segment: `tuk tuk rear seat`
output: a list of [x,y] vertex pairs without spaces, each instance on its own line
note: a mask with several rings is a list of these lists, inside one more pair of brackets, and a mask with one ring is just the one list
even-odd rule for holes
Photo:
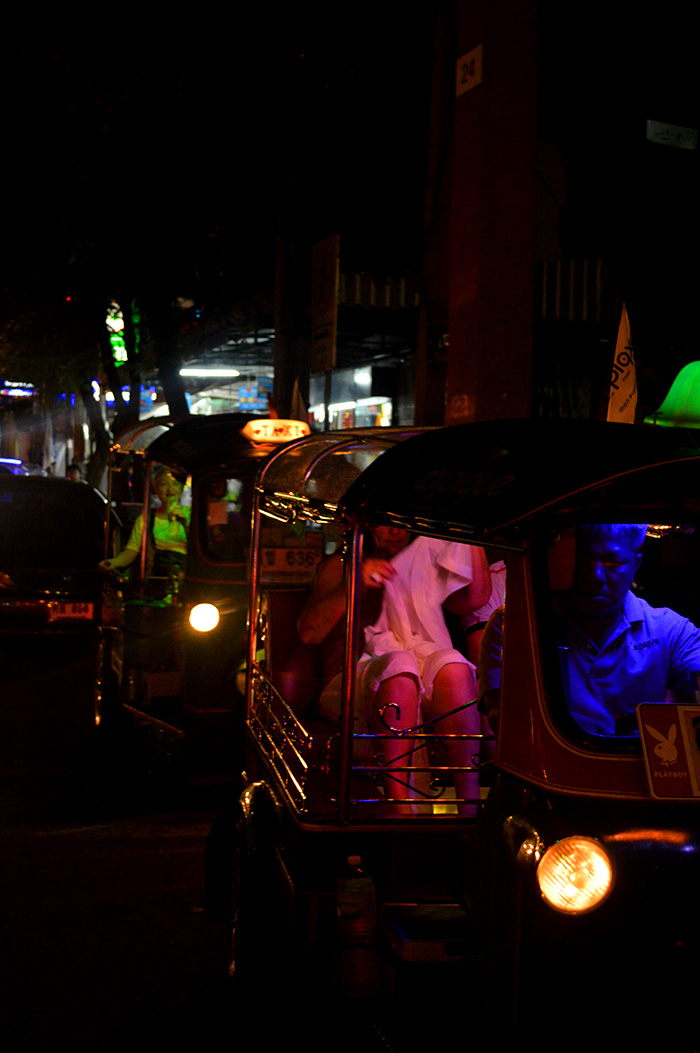
[[310,594],[309,588],[266,592],[264,601],[267,611],[267,633],[266,648],[268,665],[272,681],[279,692],[295,714],[300,720],[308,716],[317,702],[321,688],[321,646],[317,644],[306,644],[301,641],[297,629],[297,622]]
[[[263,594],[263,605],[266,610],[266,653],[269,676],[276,689],[303,728],[302,733],[278,703],[274,713],[268,712],[269,724],[264,733],[272,750],[295,772],[303,767],[299,760],[301,754],[311,776],[306,788],[313,784],[311,808],[316,812],[326,810],[333,796],[340,756],[340,723],[315,716],[315,709],[321,690],[321,646],[302,643],[298,635],[297,623],[310,592],[310,588],[269,591]],[[369,734],[354,739],[353,764],[363,768],[376,769],[376,754],[382,752],[381,742]],[[351,793],[359,798],[381,800],[382,795],[374,775],[367,772],[354,771],[352,776],[355,786]],[[438,757],[438,766],[445,762]]]
[[[266,636],[266,654],[269,673],[273,684],[308,735],[303,753],[311,771],[329,776],[337,772],[339,761],[339,723],[315,716],[315,707],[319,697],[322,683],[321,646],[316,644],[305,644],[300,640],[297,629],[297,622],[310,593],[310,588],[270,591],[264,594],[263,602],[267,613]],[[372,740],[365,738],[355,742],[355,760],[365,764],[372,750]],[[315,787],[328,798],[330,790],[329,784],[321,785],[314,779]],[[362,795],[367,796],[367,777],[361,777],[364,785]],[[287,755],[290,751],[288,742],[280,745]]]

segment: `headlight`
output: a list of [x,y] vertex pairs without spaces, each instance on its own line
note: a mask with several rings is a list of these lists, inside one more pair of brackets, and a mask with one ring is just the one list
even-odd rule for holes
[[209,603],[202,603],[194,606],[190,611],[189,620],[191,627],[200,632],[209,632],[218,625],[220,617],[218,608],[214,605]]
[[612,866],[606,851],[598,841],[584,836],[566,837],[546,850],[538,866],[537,878],[543,897],[553,909],[574,914],[581,913],[597,907],[607,896],[612,886]]

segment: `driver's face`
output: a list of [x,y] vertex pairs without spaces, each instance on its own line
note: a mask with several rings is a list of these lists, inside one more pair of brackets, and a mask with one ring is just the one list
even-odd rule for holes
[[168,473],[159,475],[155,481],[154,486],[156,494],[163,504],[173,503],[178,501],[182,494],[184,488],[184,484],[174,478],[172,474]]
[[390,526],[379,526],[371,528],[371,532],[376,552],[376,554],[384,558],[388,559],[392,558],[405,548],[409,540],[409,535],[407,531],[401,528]]
[[579,537],[577,541],[577,557],[573,587],[561,597],[573,616],[578,615],[587,618],[609,618],[619,613],[626,595],[629,590],[642,558],[641,553],[635,553],[624,539]]

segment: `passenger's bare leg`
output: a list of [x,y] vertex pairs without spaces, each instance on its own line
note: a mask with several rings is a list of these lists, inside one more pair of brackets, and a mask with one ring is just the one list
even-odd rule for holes
[[[400,674],[383,680],[374,698],[373,710],[367,715],[371,733],[386,736],[380,743],[380,749],[384,756],[386,767],[390,769],[394,765],[399,768],[413,766],[415,762],[412,752],[416,741],[410,736],[391,737],[380,719],[380,714],[386,709],[384,718],[387,724],[399,731],[407,730],[418,725],[420,718],[418,685],[415,677],[407,674]],[[384,790],[387,797],[402,800],[415,799],[416,795],[411,786],[412,778],[408,772],[397,772],[395,779],[387,774],[384,779]],[[400,814],[409,814],[404,807]]]
[[[435,678],[432,698],[426,709],[433,719],[458,707],[466,702],[476,698],[477,688],[475,676],[471,667],[460,663],[452,663],[442,667]],[[434,734],[443,736],[474,734],[478,735],[481,731],[481,716],[474,704],[438,721],[433,727]],[[478,740],[462,740],[445,737],[449,766],[456,768],[472,767],[472,756],[480,751]],[[479,800],[479,771],[469,772],[455,771],[455,791],[458,798]],[[476,804],[459,805],[459,814],[473,817],[477,810]]]

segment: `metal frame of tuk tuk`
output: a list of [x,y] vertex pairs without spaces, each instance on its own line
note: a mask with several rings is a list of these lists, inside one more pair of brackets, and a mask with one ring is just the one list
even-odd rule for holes
[[[348,573],[345,630],[352,649],[345,658],[340,727],[294,712],[272,680],[259,634],[266,590],[261,564],[261,523],[265,516],[288,522],[296,518],[323,523],[337,522],[338,505],[349,482],[347,472],[324,471],[334,454],[365,458],[356,475],[364,469],[366,461],[425,430],[381,428],[326,433],[301,439],[269,457],[258,476],[254,514],[246,698],[247,746],[242,794],[219,814],[207,842],[206,880],[209,917],[224,920],[232,966],[239,976],[253,977],[259,967],[268,979],[294,953],[301,953],[293,986],[307,978],[325,979],[332,966],[336,879],[349,854],[359,853],[376,883],[387,933],[397,918],[410,914],[409,935],[401,947],[439,947],[443,964],[457,967],[449,976],[472,976],[474,966],[473,942],[461,938],[470,924],[459,898],[464,853],[461,839],[476,833],[476,819],[458,816],[456,803],[433,814],[433,799],[442,805],[443,786],[427,803],[432,814],[382,815],[387,803],[373,784],[370,796],[363,780],[382,773],[374,764],[353,759],[353,743],[376,736],[353,734],[352,691],[354,657],[358,650],[357,587]],[[361,538],[350,530],[347,555],[356,570],[361,560]],[[281,466],[296,459],[298,470],[283,486]],[[408,733],[422,740],[426,732],[422,724]],[[322,494],[316,488],[316,469],[326,484]],[[363,798],[352,797],[356,783],[363,782]],[[331,757],[331,745],[341,743],[337,763]],[[324,751],[320,760],[311,753],[320,741]],[[445,952],[445,917],[450,934]],[[318,778],[321,788],[310,789],[312,779]]]
[[[107,492],[107,508],[112,509],[114,482],[114,473],[122,470],[123,464],[129,456],[143,458],[145,464],[148,460],[148,453],[150,446],[173,426],[174,422],[171,418],[155,418],[140,422],[121,433],[114,441],[110,450]],[[143,586],[145,571],[147,537],[144,529],[140,558],[140,578]],[[143,504],[143,510],[149,509],[151,484],[150,473],[145,473],[145,490]],[[110,540],[109,536],[110,518],[108,514],[105,521],[104,555],[108,556]]]
[[[366,763],[353,763],[353,747],[360,740],[371,743],[378,736],[353,734],[354,669],[359,655],[359,569],[362,558],[362,537],[358,526],[346,532],[346,639],[341,700],[340,751],[336,804],[323,815],[313,813],[298,773],[305,770],[315,732],[307,730],[309,722],[297,716],[278,691],[258,657],[262,585],[260,561],[261,524],[265,516],[291,522],[295,519],[328,523],[336,519],[342,489],[331,490],[323,497],[312,493],[315,471],[326,457],[362,450],[377,455],[404,439],[419,433],[420,429],[371,429],[330,433],[299,440],[268,460],[258,476],[253,533],[250,612],[251,616],[248,659],[247,724],[255,750],[273,784],[274,793],[285,800],[296,825],[306,830],[338,830],[369,831],[391,827],[434,830],[437,824],[462,830],[474,822],[451,814],[409,814],[390,817],[382,814],[383,796],[379,793],[354,801],[349,789],[353,772],[366,776],[381,771]],[[281,490],[278,476],[284,463],[294,459],[303,464],[303,471],[291,475],[291,481]],[[418,725],[405,735],[407,742],[423,741],[433,720]],[[443,795],[444,785],[432,796],[423,797],[424,811]],[[409,776],[415,769],[410,763],[395,770]],[[475,734],[462,737],[479,742],[485,737]],[[453,770],[446,767],[443,772],[449,779]],[[420,532],[420,526],[414,523],[410,529]]]

